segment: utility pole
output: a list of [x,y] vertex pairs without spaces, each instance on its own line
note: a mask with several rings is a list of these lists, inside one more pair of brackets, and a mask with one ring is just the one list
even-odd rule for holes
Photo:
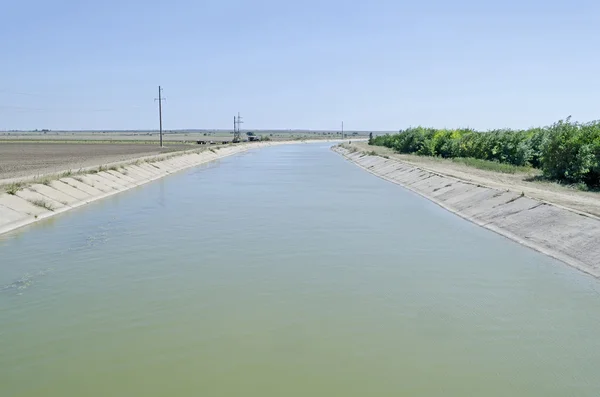
[[162,119],[162,101],[167,99],[166,98],[162,98],[162,89],[160,85],[158,88],[158,98],[155,98],[155,101],[158,101],[159,115],[159,127],[160,145],[161,149],[163,146],[163,140]]
[[241,141],[241,124],[243,123],[242,118],[239,112],[238,113],[237,117],[234,116],[234,132],[233,143],[236,143]]

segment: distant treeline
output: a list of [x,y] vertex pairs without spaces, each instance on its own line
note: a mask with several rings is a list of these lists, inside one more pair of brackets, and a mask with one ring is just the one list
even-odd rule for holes
[[369,144],[388,147],[400,153],[406,153],[431,156],[440,156],[446,158],[473,158],[511,164],[517,166],[530,166],[541,169],[547,178],[568,183],[583,184],[592,187],[600,187],[600,121],[585,123],[573,122],[568,118],[547,127],[522,130],[501,129],[484,132],[467,129],[438,129],[418,127],[401,130],[398,134],[379,136],[371,139]]

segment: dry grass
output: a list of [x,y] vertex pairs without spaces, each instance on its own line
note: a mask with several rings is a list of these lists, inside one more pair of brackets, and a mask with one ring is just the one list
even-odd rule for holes
[[14,195],[20,190],[27,186],[25,183],[19,182],[14,182],[4,187],[5,192],[11,195]]
[[45,209],[49,211],[54,211],[54,209],[52,205],[46,201],[42,199],[33,199],[35,200],[30,200],[30,203],[34,205]]

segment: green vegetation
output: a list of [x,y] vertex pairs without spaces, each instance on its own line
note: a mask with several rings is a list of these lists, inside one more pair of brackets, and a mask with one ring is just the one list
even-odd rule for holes
[[[510,130],[506,129],[483,132],[467,129],[438,129],[418,127],[406,129],[397,134],[374,137],[370,144],[391,148],[397,152],[456,159],[460,162],[481,168],[510,173],[526,171],[523,167],[532,167],[541,169],[545,178],[571,184],[584,184],[589,187],[600,187],[600,121],[585,123],[573,122],[568,118],[547,127],[524,130]],[[515,168],[503,167],[502,165],[516,166]]]
[[5,186],[5,192],[11,195],[14,195],[20,190],[25,187],[25,184],[21,182],[15,182]]
[[509,174],[522,173],[526,173],[532,171],[531,167],[527,166],[516,166],[511,164],[503,163],[495,162],[497,161],[482,160],[474,158],[453,158],[452,161],[456,163],[464,164],[471,167],[486,170]]
[[30,201],[33,205],[46,209],[50,211],[53,211],[54,209],[51,204],[46,201],[42,199],[38,199],[40,200],[32,200]]

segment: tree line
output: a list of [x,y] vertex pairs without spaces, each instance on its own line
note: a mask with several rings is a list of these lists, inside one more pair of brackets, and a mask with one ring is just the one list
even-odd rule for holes
[[544,176],[550,179],[563,182],[577,184],[583,183],[589,187],[600,187],[600,121],[584,123],[573,122],[569,118],[561,120],[550,126],[523,130],[500,129],[482,132],[471,129],[439,129],[419,127],[402,130],[397,134],[374,137],[369,140],[369,144],[388,147],[400,153],[451,158],[472,158],[510,164],[517,166],[529,166],[541,169]]

